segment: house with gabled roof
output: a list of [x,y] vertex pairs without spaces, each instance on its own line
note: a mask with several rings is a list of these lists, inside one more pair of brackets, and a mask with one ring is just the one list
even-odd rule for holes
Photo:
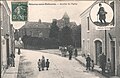
[[45,22],[41,22],[41,20],[37,21],[39,22],[31,22],[27,21],[25,24],[25,25],[22,26],[19,30],[19,34],[21,37],[25,35],[27,35],[33,37],[39,37],[48,38],[49,36],[50,23]]

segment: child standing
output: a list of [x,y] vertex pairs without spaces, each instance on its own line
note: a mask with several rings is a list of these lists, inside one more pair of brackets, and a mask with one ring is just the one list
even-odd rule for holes
[[110,58],[108,58],[106,66],[107,68],[108,74],[108,78],[110,78],[111,72],[111,63]]
[[47,59],[46,64],[46,70],[48,70],[50,62],[49,63],[49,59]]
[[39,58],[38,62],[38,66],[40,72],[41,70],[41,62]]
[[92,72],[94,69],[94,62],[95,61],[91,60],[91,64]]

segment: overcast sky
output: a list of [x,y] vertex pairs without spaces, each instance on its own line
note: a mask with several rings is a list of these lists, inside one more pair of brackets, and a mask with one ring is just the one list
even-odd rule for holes
[[[38,21],[40,18],[42,22],[52,22],[52,19],[61,19],[65,12],[67,12],[68,16],[70,17],[70,21],[73,22],[77,22],[75,23],[80,24],[80,14],[90,6],[95,1],[51,1],[53,2],[49,1],[45,2],[46,1],[29,1],[28,6],[28,21]],[[23,26],[25,22],[15,22],[11,21],[12,25],[13,24],[16,29],[18,29],[22,26]],[[9,1],[8,0],[8,4],[11,10],[11,2]],[[55,5],[47,5],[48,4],[57,4]],[[43,5],[44,3],[45,5]],[[63,5],[60,5],[61,4]]]

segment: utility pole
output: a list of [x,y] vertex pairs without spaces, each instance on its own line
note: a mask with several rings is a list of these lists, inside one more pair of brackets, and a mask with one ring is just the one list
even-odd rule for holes
[[107,57],[107,31],[105,26],[105,54]]
[[[105,53],[107,59],[107,34],[106,25],[105,27]],[[104,0],[105,3],[109,3],[109,0]]]

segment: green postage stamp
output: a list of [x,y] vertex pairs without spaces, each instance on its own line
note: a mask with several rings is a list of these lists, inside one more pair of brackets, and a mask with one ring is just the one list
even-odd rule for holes
[[28,9],[27,2],[12,2],[12,21],[27,21],[28,13]]

